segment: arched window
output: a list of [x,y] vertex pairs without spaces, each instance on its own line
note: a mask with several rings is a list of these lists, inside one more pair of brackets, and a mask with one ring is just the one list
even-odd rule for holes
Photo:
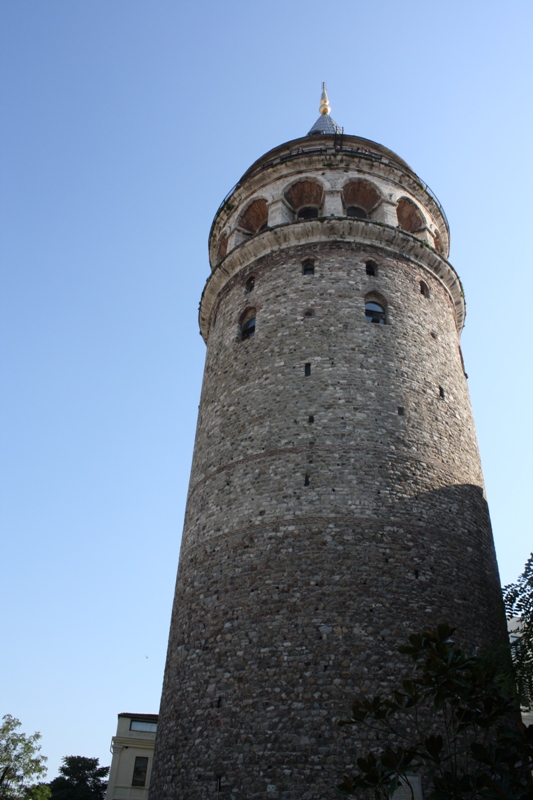
[[246,282],[246,287],[245,285],[246,291],[247,293],[252,292],[255,286],[255,278],[254,276],[250,276]]
[[376,207],[381,199],[381,195],[376,185],[370,181],[361,178],[349,181],[343,188],[342,193],[347,216],[363,219],[368,218],[371,213]]
[[311,260],[307,260],[303,262],[302,267],[302,274],[305,275],[314,275],[314,264]]
[[323,202],[323,188],[318,182],[310,180],[301,180],[292,185],[285,191],[284,196],[285,200],[293,211],[298,220],[302,220],[318,218]]
[[380,324],[386,324],[386,317],[385,308],[379,303],[373,300],[368,300],[365,304],[365,315],[368,322]]
[[401,228],[408,232],[415,233],[423,229],[425,225],[425,221],[421,212],[415,203],[406,197],[402,197],[398,202],[397,207],[397,214],[398,222]]
[[298,211],[297,218],[299,220],[305,220],[309,219],[318,218],[318,208],[314,207],[307,206],[302,208]]
[[370,276],[377,276],[377,265],[372,261],[367,261],[365,265],[366,270],[366,274]]
[[253,309],[247,309],[241,317],[239,328],[240,340],[243,341],[249,339],[254,336],[256,325],[256,311]]
[[429,298],[430,294],[429,288],[427,284],[422,280],[420,282],[420,291],[423,296],[427,298]]
[[266,228],[268,224],[268,212],[266,200],[262,198],[258,198],[249,205],[239,219],[238,226],[247,233],[252,235]]
[[368,213],[362,208],[356,205],[347,207],[346,212],[347,216],[360,219],[368,219]]

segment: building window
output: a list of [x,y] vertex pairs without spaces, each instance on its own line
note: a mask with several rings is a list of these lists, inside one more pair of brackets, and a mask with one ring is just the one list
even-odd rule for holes
[[366,211],[362,208],[358,206],[349,206],[346,210],[346,216],[361,219],[368,219],[368,215]]
[[430,294],[428,285],[423,281],[420,281],[420,291],[423,296],[427,298],[429,298]]
[[365,179],[356,179],[348,182],[344,187],[342,193],[347,216],[363,219],[368,219],[373,211],[379,203],[381,199],[381,194],[377,188],[372,182]]
[[370,276],[376,276],[377,274],[377,267],[375,263],[371,261],[367,261],[365,266],[366,268],[366,274]]
[[252,235],[265,229],[268,225],[268,213],[266,200],[262,198],[258,198],[251,203],[239,219],[238,226],[245,232]]
[[365,304],[365,315],[368,322],[380,324],[386,324],[386,319],[385,310],[382,305],[374,301],[367,301]]
[[302,271],[303,275],[314,275],[314,263],[311,261],[304,261],[302,267]]
[[250,292],[254,289],[255,285],[255,278],[256,277],[253,276],[249,277],[246,283],[246,292]]
[[137,787],[144,787],[146,783],[147,774],[149,757],[143,757],[137,756],[135,759],[132,781],[132,786]]
[[402,197],[398,202],[397,207],[397,215],[399,226],[410,233],[415,233],[422,230],[425,226],[425,220],[420,210],[413,201],[406,197]]
[[245,340],[250,338],[254,336],[255,332],[255,316],[246,320],[241,326],[241,340]]
[[289,187],[284,194],[284,198],[294,213],[295,217],[299,220],[311,219],[319,216],[319,209],[321,209],[323,202],[323,188],[321,184],[315,181],[305,180],[301,180]]
[[153,732],[155,733],[157,730],[157,722],[147,721],[143,720],[133,719],[130,724],[130,730],[134,731]]
[[318,208],[309,206],[301,208],[298,212],[297,217],[298,220],[306,220],[311,219],[318,218],[319,214]]

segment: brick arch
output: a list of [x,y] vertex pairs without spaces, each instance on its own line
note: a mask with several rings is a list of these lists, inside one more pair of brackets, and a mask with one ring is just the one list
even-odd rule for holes
[[295,212],[304,207],[314,207],[319,209],[322,205],[324,192],[323,187],[317,182],[310,180],[301,180],[291,185],[285,192],[284,197],[287,202]]
[[251,202],[240,217],[238,223],[239,227],[251,234],[255,234],[268,224],[268,212],[266,200],[263,198],[257,198]]
[[364,302],[375,302],[381,304],[386,310],[388,307],[388,302],[386,297],[380,292],[373,289],[364,295]]
[[398,222],[401,228],[411,233],[414,233],[421,230],[425,227],[425,220],[421,212],[415,203],[407,197],[403,197],[398,201],[397,208],[397,214]]
[[381,199],[381,193],[374,183],[365,179],[356,179],[348,182],[343,188],[343,199],[346,207],[357,206],[363,209],[369,214],[375,207]]

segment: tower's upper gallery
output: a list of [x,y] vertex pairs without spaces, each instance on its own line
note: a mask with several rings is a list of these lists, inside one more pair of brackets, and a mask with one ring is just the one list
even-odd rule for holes
[[399,228],[415,236],[447,258],[449,251],[449,229],[443,209],[432,191],[401,158],[380,144],[363,138],[344,134],[343,130],[330,116],[330,107],[326,90],[323,84],[319,118],[305,137],[287,142],[273,149],[257,160],[246,172],[224,200],[217,212],[211,229],[209,245],[210,261],[213,269],[233,249],[261,231],[313,218],[355,218]]
[[221,204],[215,216],[209,237],[209,255],[213,273],[204,291],[200,312],[201,334],[207,339],[213,302],[227,280],[264,252],[291,246],[333,239],[377,244],[428,264],[430,269],[446,286],[456,310],[457,327],[461,330],[464,319],[464,299],[459,279],[447,259],[449,251],[449,228],[444,211],[436,197],[404,160],[382,145],[364,138],[348,135],[332,120],[326,91],[323,86],[319,118],[306,136],[280,145],[259,158],[245,173]]

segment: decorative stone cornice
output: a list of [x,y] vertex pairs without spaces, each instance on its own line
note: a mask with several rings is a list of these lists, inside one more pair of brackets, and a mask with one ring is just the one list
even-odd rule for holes
[[460,279],[452,265],[435,250],[417,237],[402,230],[379,222],[346,218],[321,218],[276,226],[259,233],[236,247],[218,264],[208,279],[201,298],[199,313],[200,333],[207,343],[214,307],[219,293],[234,276],[260,258],[285,248],[321,242],[341,241],[368,244],[410,259],[429,272],[443,287],[448,294],[455,309],[456,324],[458,331],[462,330],[466,313],[464,295]]

